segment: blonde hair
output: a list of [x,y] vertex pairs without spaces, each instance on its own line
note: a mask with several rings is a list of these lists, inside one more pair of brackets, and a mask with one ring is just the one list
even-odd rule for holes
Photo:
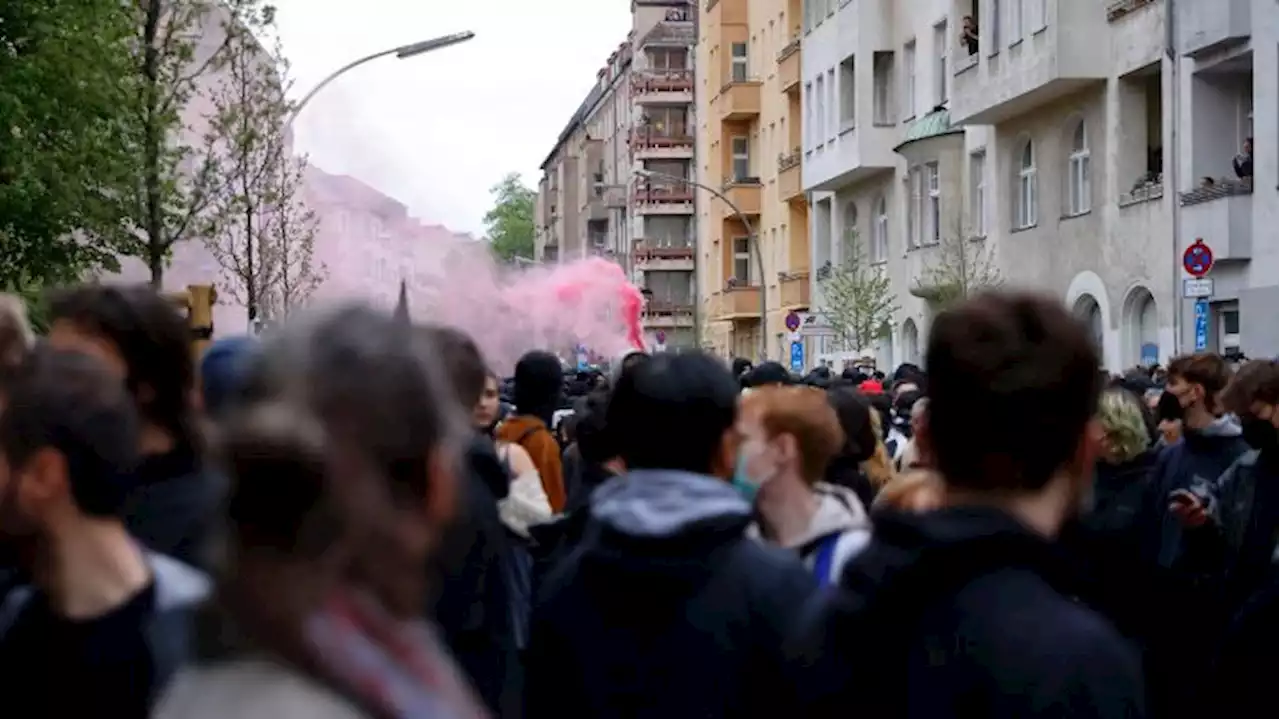
[[1098,405],[1097,418],[1104,431],[1113,459],[1120,462],[1129,461],[1139,456],[1149,448],[1150,436],[1145,415],[1140,401],[1128,391],[1120,388],[1114,388],[1103,391]]
[[26,305],[20,297],[5,293],[0,293],[0,365],[12,366],[19,364],[34,345],[35,337],[28,320]]
[[861,463],[861,468],[873,485],[877,487],[883,487],[893,480],[895,475],[891,458],[883,441],[881,420],[879,412],[872,410],[869,415],[876,442],[875,450],[872,456]]
[[757,418],[770,437],[786,434],[793,436],[799,448],[802,472],[806,481],[815,482],[822,477],[828,464],[842,447],[844,438],[835,410],[828,403],[825,392],[817,388],[792,386],[762,387],[742,399],[743,415]]

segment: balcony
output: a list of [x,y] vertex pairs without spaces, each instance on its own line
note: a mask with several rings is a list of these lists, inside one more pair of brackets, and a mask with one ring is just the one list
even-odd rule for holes
[[719,93],[713,101],[715,115],[723,122],[742,122],[759,116],[761,107],[761,82],[754,80],[739,82],[731,82],[722,87]]
[[642,240],[633,252],[633,266],[639,271],[694,271],[694,250],[692,246],[655,246],[649,241]]
[[604,200],[603,196],[596,196],[589,200],[585,209],[585,213],[587,221],[606,221],[609,219],[611,210]]
[[808,310],[810,302],[810,283],[808,270],[788,273],[780,273],[779,281],[780,295],[780,308],[787,311]]
[[800,147],[796,147],[790,154],[780,154],[778,160],[778,178],[777,183],[779,200],[786,202],[790,202],[804,199],[801,164],[802,164],[802,152]]
[[760,286],[737,286],[727,288],[712,296],[711,315],[718,320],[736,320],[759,319],[761,315],[760,300]]
[[1107,79],[1112,65],[1112,28],[1097,3],[1060,1],[1048,4],[1049,16],[1043,28],[1033,28],[1033,32],[1017,40],[1005,33],[998,48],[991,48],[993,29],[992,23],[981,24],[981,44],[975,60],[964,47],[953,50],[950,64],[955,71],[949,108],[952,121],[958,124],[998,124]]
[[781,50],[777,56],[778,68],[777,72],[780,89],[784,92],[798,92],[800,85],[801,63],[801,39],[797,36]]
[[861,181],[878,174],[893,171],[897,164],[897,157],[893,148],[899,144],[902,134],[898,127],[865,124],[837,133],[835,138],[821,145],[821,149],[806,154],[801,169],[803,191],[835,191],[848,184]]
[[675,302],[655,300],[647,303],[642,312],[642,324],[647,329],[659,329],[689,327],[694,325],[695,308],[693,302]]
[[632,194],[632,198],[636,214],[645,215],[689,215],[694,213],[694,197],[693,190],[682,184],[665,185],[651,184],[641,184],[636,187]]
[[1251,0],[1184,0],[1175,4],[1175,27],[1177,31],[1177,46],[1180,54],[1197,57],[1241,43],[1252,36]]
[[[744,177],[731,180],[726,180],[722,187],[722,192],[729,202],[735,207],[737,211],[749,217],[759,216],[761,209],[761,200],[762,186],[759,178]],[[724,218],[733,218],[736,214],[734,208],[726,204],[724,210]]]
[[632,96],[638,103],[648,105],[691,104],[694,99],[694,74],[692,70],[639,70],[632,73],[631,90]]
[[660,132],[648,127],[641,127],[634,130],[631,136],[631,149],[636,160],[657,160],[676,159],[687,160],[693,158],[695,138],[678,128],[673,132]]
[[1182,235],[1190,241],[1196,238],[1203,239],[1212,249],[1217,261],[1250,259],[1253,251],[1253,183],[1234,181],[1225,181],[1180,194]]

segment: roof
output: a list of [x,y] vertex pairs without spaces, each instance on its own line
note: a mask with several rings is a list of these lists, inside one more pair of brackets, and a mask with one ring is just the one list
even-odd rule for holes
[[908,127],[903,141],[896,147],[895,151],[907,144],[931,138],[954,134],[963,133],[963,127],[951,124],[949,111],[944,108],[939,108],[916,120]]
[[[626,75],[625,71],[617,73],[613,79],[606,85],[602,85],[597,81],[576,110],[558,137],[554,146],[539,167],[544,171],[564,145],[597,105],[614,87],[622,76]],[[630,59],[625,64],[630,66]]]

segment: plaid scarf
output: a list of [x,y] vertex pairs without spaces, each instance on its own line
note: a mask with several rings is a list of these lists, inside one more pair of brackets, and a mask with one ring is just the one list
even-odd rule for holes
[[425,621],[404,622],[391,618],[370,597],[347,590],[337,592],[307,624],[307,636],[322,667],[352,695],[387,719],[484,719],[487,715],[450,657],[443,651],[434,631]]

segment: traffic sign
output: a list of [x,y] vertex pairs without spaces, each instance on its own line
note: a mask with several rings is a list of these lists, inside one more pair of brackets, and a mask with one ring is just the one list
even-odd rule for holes
[[1195,350],[1197,352],[1205,351],[1208,346],[1208,332],[1209,302],[1205,299],[1197,299],[1194,306]]
[[1184,298],[1190,299],[1210,298],[1214,293],[1214,282],[1212,278],[1198,277],[1184,278],[1183,289]]
[[796,311],[790,311],[785,318],[785,325],[788,330],[794,332],[801,326],[801,317]]
[[1192,276],[1198,278],[1206,276],[1212,268],[1214,263],[1214,256],[1212,250],[1201,238],[1197,238],[1194,243],[1184,251],[1182,259],[1185,271]]
[[803,372],[804,366],[804,346],[802,341],[792,341],[790,348],[790,370],[797,373]]

